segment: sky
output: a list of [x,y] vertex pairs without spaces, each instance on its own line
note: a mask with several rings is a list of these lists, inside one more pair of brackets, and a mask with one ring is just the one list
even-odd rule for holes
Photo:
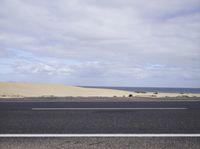
[[69,85],[100,86],[123,86],[146,87],[200,87],[200,0],[100,0],[0,0],[0,82],[23,82],[46,83],[60,83]]

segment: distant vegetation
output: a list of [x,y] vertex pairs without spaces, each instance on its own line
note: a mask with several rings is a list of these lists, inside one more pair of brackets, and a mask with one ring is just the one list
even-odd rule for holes
[[147,93],[144,91],[135,91],[135,93]]
[[131,95],[130,93],[128,97],[133,97],[132,93]]

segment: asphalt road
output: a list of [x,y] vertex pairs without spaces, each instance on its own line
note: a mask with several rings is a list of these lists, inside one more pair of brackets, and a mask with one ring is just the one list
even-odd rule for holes
[[0,102],[0,134],[106,134],[121,134],[119,133],[128,134],[146,134],[152,133],[156,134],[165,133],[169,133],[200,134],[200,101],[185,101],[177,102],[179,101],[147,102],[142,102],[136,101],[138,102]]
[[81,108],[86,109],[90,109],[97,108],[95,109],[102,108],[100,109],[106,108],[110,109],[115,108],[121,108],[125,109],[134,108],[170,108],[181,108],[196,109],[200,109],[200,101],[145,101],[147,102],[143,101],[141,102],[139,101],[136,101],[132,102],[0,102],[0,109],[1,111],[10,110],[32,110],[35,108],[41,108],[44,110],[49,108],[53,108],[49,110],[66,108],[68,109],[72,108],[77,109]]

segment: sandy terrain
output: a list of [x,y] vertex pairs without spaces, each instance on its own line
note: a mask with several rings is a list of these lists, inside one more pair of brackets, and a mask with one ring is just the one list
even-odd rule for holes
[[39,84],[19,83],[0,83],[0,97],[39,97],[43,96],[47,97],[49,96],[64,97],[68,96],[79,97],[77,96],[86,97],[90,97],[95,96],[104,97],[123,96],[127,96],[130,94],[132,94],[132,92],[121,91],[108,89],[102,89],[86,88],[70,86],[67,86],[55,84]]
[[70,97],[68,96],[77,97],[112,97],[116,96],[117,97],[121,97],[125,96],[127,97],[131,94],[135,97],[152,97],[154,98],[159,97],[157,98],[166,97],[183,97],[192,97],[197,96],[195,97],[200,97],[200,94],[188,94],[168,93],[160,93],[156,94],[148,92],[149,93],[139,93],[123,91],[110,89],[85,88],[81,87],[69,86],[54,84],[41,84],[21,83],[0,83],[0,98],[13,98],[34,97],[49,97],[53,96],[58,97]]

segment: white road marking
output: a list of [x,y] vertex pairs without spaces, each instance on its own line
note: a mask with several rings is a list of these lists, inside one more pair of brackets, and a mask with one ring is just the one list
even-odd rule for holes
[[184,110],[189,108],[180,108],[176,107],[178,108],[32,108],[32,110]]
[[21,137],[46,137],[44,138],[53,137],[200,137],[200,134],[0,134],[0,138],[4,138],[8,137],[6,138]]

